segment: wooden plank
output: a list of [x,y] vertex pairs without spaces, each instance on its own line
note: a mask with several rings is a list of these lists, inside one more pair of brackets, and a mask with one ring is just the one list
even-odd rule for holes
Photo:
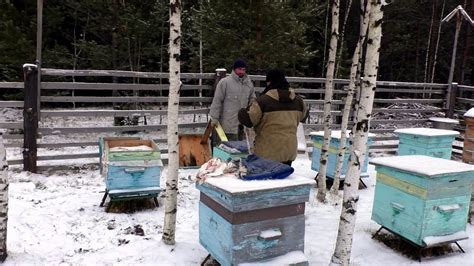
[[474,91],[474,86],[460,85],[458,85],[458,90],[463,91]]
[[[74,110],[50,110],[42,111],[41,114],[42,117],[63,117],[76,116],[96,117],[119,116],[142,116],[165,115],[168,113],[167,109],[161,110],[84,110],[76,109]],[[208,114],[210,109],[208,108],[198,108],[196,109],[187,109],[179,110],[179,114]]]
[[406,124],[423,123],[428,122],[428,119],[416,119],[400,120],[382,119],[378,120],[372,120],[370,121],[370,125],[389,124]]
[[403,89],[398,87],[390,88],[383,88],[377,87],[376,89],[376,93],[379,92],[397,93],[412,94],[422,94],[420,93],[429,94],[445,94],[446,92],[445,90],[419,89]]
[[373,111],[373,113],[379,113],[377,112],[386,113],[425,113],[438,112],[442,112],[445,110],[441,108],[419,109],[399,109],[381,108],[374,108]]
[[396,149],[398,148],[398,144],[374,144],[369,147],[371,149]]
[[[141,84],[119,83],[102,83],[66,82],[42,82],[41,85],[42,90],[135,90],[158,91],[169,90],[169,84]],[[180,89],[181,91],[188,90],[210,90],[212,86],[206,85],[182,85]]]
[[8,134],[8,133],[3,135],[4,140],[16,140],[20,139],[22,140],[24,139],[24,135],[22,134]]
[[456,100],[456,102],[461,103],[467,103],[472,105],[473,103],[474,105],[474,99],[467,98],[463,98],[457,97]]
[[[167,126],[163,124],[164,125],[154,125],[132,126],[110,127],[75,127],[59,128],[61,127],[55,128],[40,128],[39,132],[45,135],[57,135],[64,134],[83,133],[106,132],[113,132],[136,131],[156,131],[163,130],[167,128]],[[192,123],[180,124],[178,125],[180,129],[187,128],[204,128],[207,123],[203,122],[199,122],[197,123]]]
[[444,99],[386,99],[376,98],[378,99],[374,99],[374,103],[432,103],[430,104],[438,103],[442,103],[446,100]]
[[24,106],[24,102],[22,101],[0,101],[0,108],[23,108]]
[[[149,78],[162,78],[166,79],[169,78],[169,73],[149,72],[124,71],[116,70],[69,70],[61,69],[41,68],[41,74],[45,76],[96,76],[107,77],[126,77]],[[214,79],[216,74],[212,73],[180,73],[180,77],[183,79]]]
[[[168,103],[168,97],[148,97],[138,96],[116,97],[112,97],[106,96],[102,97],[84,96],[41,96],[41,102],[76,102],[103,103],[107,103],[111,102],[120,103],[134,103],[138,102],[149,103]],[[208,103],[212,102],[212,97],[180,97],[180,103],[193,103],[197,102]]]
[[23,129],[23,121],[18,121],[20,122],[0,122],[0,128],[9,129]]
[[11,89],[23,89],[24,87],[24,82],[0,82],[0,88]]
[[305,203],[300,203],[283,206],[271,207],[256,210],[237,212],[232,212],[224,207],[202,192],[200,194],[200,201],[208,207],[217,213],[230,223],[233,224],[238,224],[251,223],[266,220],[270,220],[299,215],[304,215],[305,207]]

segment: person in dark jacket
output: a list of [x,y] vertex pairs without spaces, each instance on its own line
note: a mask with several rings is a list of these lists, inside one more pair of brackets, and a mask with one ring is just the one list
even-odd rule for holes
[[255,139],[255,154],[263,158],[285,163],[289,165],[295,160],[297,153],[297,128],[298,124],[306,119],[307,113],[307,108],[301,97],[295,94],[294,90],[290,88],[283,72],[279,70],[274,69],[267,72],[266,78],[267,86],[261,95],[246,109],[240,109],[238,114],[239,122],[248,128],[253,127],[256,134]]

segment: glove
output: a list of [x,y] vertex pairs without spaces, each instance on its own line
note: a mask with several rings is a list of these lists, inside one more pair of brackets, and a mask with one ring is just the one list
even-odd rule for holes
[[213,118],[211,118],[211,127],[213,127],[213,128],[217,126],[219,122],[217,119]]

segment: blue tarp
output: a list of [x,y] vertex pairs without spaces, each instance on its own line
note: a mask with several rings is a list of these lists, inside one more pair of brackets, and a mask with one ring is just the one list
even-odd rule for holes
[[294,172],[294,168],[288,165],[275,161],[261,158],[253,154],[242,160],[242,164],[247,168],[247,174],[240,177],[241,179],[246,180],[252,180],[275,179],[282,179],[287,177]]

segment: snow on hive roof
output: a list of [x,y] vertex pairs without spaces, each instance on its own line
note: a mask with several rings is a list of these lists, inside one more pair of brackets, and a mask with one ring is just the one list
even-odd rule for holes
[[410,172],[429,177],[451,173],[474,172],[474,165],[471,165],[450,160],[432,157],[421,155],[407,155],[403,156],[381,157],[370,160],[371,164],[390,167],[403,171]]
[[474,117],[474,108],[472,108],[468,110],[464,115],[464,117]]
[[295,186],[302,185],[315,185],[315,180],[293,174],[288,177],[284,179],[272,180],[257,180],[247,181],[240,179],[235,176],[226,176],[214,178],[208,178],[205,182],[211,185],[217,187],[230,193],[240,193],[245,192],[265,190],[279,188]]
[[407,134],[418,135],[434,137],[432,136],[455,136],[459,135],[459,132],[452,130],[435,129],[431,128],[406,128],[404,129],[398,129],[394,131],[395,133],[400,134],[398,133]]
[[[339,130],[332,130],[331,133],[331,138],[340,139],[341,135],[341,131]],[[310,136],[324,136],[324,131],[316,131],[314,132],[310,132]],[[346,137],[349,138],[350,130],[348,131],[346,131]],[[369,137],[374,137],[375,135],[376,134],[370,133],[369,132]]]
[[454,124],[459,124],[459,121],[455,119],[448,118],[442,117],[431,117],[430,116],[429,121],[436,122],[440,122]]

